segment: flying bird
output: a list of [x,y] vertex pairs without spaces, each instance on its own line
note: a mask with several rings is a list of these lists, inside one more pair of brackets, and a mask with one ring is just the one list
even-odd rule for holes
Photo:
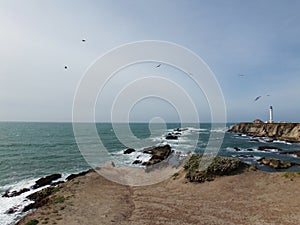
[[271,95],[269,94],[265,95],[268,97]]
[[160,67],[162,65],[160,64],[159,64],[155,67]]
[[259,100],[262,96],[258,96],[253,100],[255,101]]
[[64,66],[64,69],[68,69],[68,67],[66,66]]
[[86,42],[86,39],[82,39],[82,42]]
[[246,76],[243,74],[238,74],[238,76],[242,77]]

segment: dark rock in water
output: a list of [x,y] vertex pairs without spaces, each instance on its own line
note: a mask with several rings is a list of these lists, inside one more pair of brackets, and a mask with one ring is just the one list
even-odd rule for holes
[[235,147],[233,148],[237,151],[240,151],[241,149],[237,147]]
[[143,151],[143,153],[151,154],[152,156],[148,162],[143,162],[142,165],[149,166],[156,164],[168,158],[171,153],[171,149],[170,145],[166,145],[162,146],[145,148]]
[[[212,159],[211,156],[206,155],[194,154],[187,161],[184,166],[184,168],[186,171],[186,178],[191,182],[201,182],[210,181],[214,180],[218,176],[231,175],[239,173],[250,167],[251,166],[236,158],[230,158],[217,156]],[[204,163],[206,162],[210,163],[205,170],[200,170],[200,163]]]
[[280,148],[272,146],[260,146],[259,145],[258,150],[263,151],[268,151],[273,150],[282,151]]
[[244,158],[253,158],[255,156],[251,155],[247,155],[241,154],[242,155],[237,155],[237,157]]
[[251,139],[250,142],[259,142],[259,140],[257,139]]
[[19,207],[15,206],[11,208],[6,211],[5,214],[13,214],[17,212],[18,208]]
[[283,161],[279,159],[273,158],[262,158],[257,161],[263,164],[271,167],[275,169],[286,169],[294,165],[295,165],[295,163]]
[[68,181],[80,176],[84,176],[85,175],[93,169],[89,169],[91,170],[81,172],[77,174],[73,174],[69,175],[66,179]]
[[30,190],[29,188],[24,188],[19,191],[13,191],[11,192],[7,191],[1,196],[4,197],[15,197],[20,195]]
[[53,180],[56,180],[62,177],[61,174],[54,174],[41,178],[35,182],[35,185],[31,188],[35,189],[51,184]]
[[131,148],[126,149],[123,153],[124,154],[132,154],[130,153],[135,152],[135,149]]
[[300,151],[283,151],[285,152],[280,152],[280,154],[291,155],[297,155],[295,156],[300,157]]
[[253,151],[253,149],[249,148],[248,147],[247,151]]
[[142,162],[142,160],[136,160],[131,164],[141,164]]
[[188,130],[188,128],[177,128],[173,130],[176,131],[180,132]]
[[165,138],[165,139],[170,140],[177,140],[178,138],[178,136],[174,135],[171,134],[171,135],[168,134]]

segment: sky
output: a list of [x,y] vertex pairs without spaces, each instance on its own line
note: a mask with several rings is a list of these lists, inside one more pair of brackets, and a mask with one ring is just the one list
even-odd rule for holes
[[[259,118],[265,121],[269,118],[269,105],[274,107],[274,120],[300,122],[299,88],[300,84],[300,0],[256,0],[252,1],[232,0],[225,1],[219,0],[204,1],[164,0],[141,1],[135,0],[113,1],[89,0],[84,1],[70,0],[30,0],[24,1],[0,0],[0,121],[36,121],[67,122],[72,121],[72,109],[74,97],[84,75],[97,59],[112,49],[127,43],[146,40],[160,40],[177,44],[191,50],[204,60],[216,77],[224,97],[228,122],[250,121]],[[96,121],[110,121],[111,104],[120,89],[131,82],[128,78],[138,79],[139,73],[148,76],[161,75],[178,83],[190,94],[198,110],[201,121],[210,121],[209,101],[201,91],[195,89],[189,77],[168,65],[162,65],[159,73],[153,69],[157,63],[153,62],[126,68],[120,71],[105,88],[106,92],[100,96],[95,107]],[[147,98],[135,104],[130,112],[116,112],[121,114],[128,113],[132,121],[148,121],[159,116],[166,121],[177,121],[181,118],[172,103],[158,98],[152,99]],[[263,96],[257,101],[253,100],[258,96]],[[149,82],[149,86],[157,84]],[[140,94],[137,87],[136,94]],[[66,64],[68,69],[63,69]]]

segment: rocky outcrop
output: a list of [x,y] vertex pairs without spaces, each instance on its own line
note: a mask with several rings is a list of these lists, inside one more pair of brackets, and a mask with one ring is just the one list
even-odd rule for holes
[[1,196],[4,197],[9,197],[7,198],[11,197],[15,197],[20,195],[26,192],[30,191],[30,189],[28,188],[24,188],[18,191],[13,191],[11,192],[7,191]]
[[131,148],[126,149],[123,153],[124,154],[132,154],[130,153],[135,152],[135,149]]
[[68,181],[73,179],[77,177],[86,175],[88,172],[92,171],[92,169],[85,171],[75,174],[72,174],[67,177],[66,180]]
[[292,142],[300,142],[300,123],[238,123],[240,124],[235,124],[232,128],[228,130],[228,132],[232,132],[246,134],[250,136],[265,137],[269,137],[274,139]]
[[56,187],[48,187],[44,189],[43,189],[28,196],[26,197],[29,199],[33,201],[35,201],[34,202],[24,207],[23,212],[26,212],[32,209],[40,207],[46,204],[49,200],[48,196],[49,196],[58,189],[54,188]]
[[300,158],[300,150],[296,151],[288,151],[280,152],[280,154],[291,155],[295,155],[295,156]]
[[35,185],[31,188],[35,189],[48,185],[52,183],[52,181],[56,180],[62,177],[61,174],[54,174],[41,178],[35,182]]
[[187,160],[184,166],[185,172],[186,170],[186,175],[185,177],[191,182],[197,182],[201,183],[207,181],[211,181],[215,179],[215,177],[219,176],[230,175],[234,174],[239,173],[250,167],[251,166],[247,164],[238,159],[234,158],[221,157],[219,156],[215,157],[208,166],[205,170],[200,170],[200,163],[205,163],[206,159],[207,156],[199,154],[194,154]]
[[257,161],[265,165],[266,165],[275,169],[286,169],[294,165],[295,165],[295,163],[283,161],[279,159],[273,158],[261,158],[261,159]]
[[170,145],[166,144],[168,145],[161,146],[157,146],[146,148],[143,151],[143,153],[151,154],[152,156],[149,161],[141,163],[145,166],[150,166],[159,163],[164,160],[168,158],[171,153],[171,149]]

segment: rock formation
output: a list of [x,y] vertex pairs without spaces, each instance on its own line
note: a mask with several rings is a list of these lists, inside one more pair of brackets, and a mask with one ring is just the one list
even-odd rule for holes
[[35,186],[34,184],[33,188],[34,189],[48,185],[52,183],[52,181],[56,180],[62,177],[61,174],[54,174],[41,178],[35,182]]
[[242,133],[250,136],[265,137],[269,137],[274,139],[292,142],[300,142],[300,123],[238,123],[240,124],[235,124],[232,128],[227,131],[229,132]]
[[295,163],[287,162],[283,161],[279,159],[273,158],[261,158],[261,159],[257,161],[260,162],[265,165],[269,166],[275,169],[286,169],[294,165],[295,165]]
[[207,181],[211,181],[215,179],[215,177],[219,176],[230,175],[235,174],[241,172],[250,167],[251,166],[247,164],[238,159],[234,158],[221,157],[219,156],[215,157],[205,170],[201,170],[199,169],[200,163],[205,163],[206,157],[208,157],[209,156],[198,154],[194,154],[187,160],[184,166],[184,168],[186,172],[186,178],[191,182],[197,182],[201,183]]

